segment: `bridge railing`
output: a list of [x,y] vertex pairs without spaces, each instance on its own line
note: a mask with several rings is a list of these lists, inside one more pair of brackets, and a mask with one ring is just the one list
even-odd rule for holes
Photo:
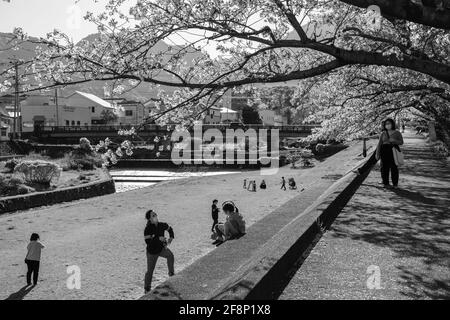
[[[34,131],[39,131],[43,133],[61,133],[84,132],[116,132],[120,130],[128,130],[137,126],[131,125],[94,125],[92,126],[43,126],[39,127]],[[244,130],[251,129],[278,129],[284,132],[309,132],[314,128],[320,127],[321,126],[316,124],[298,125],[270,126],[259,124],[254,124],[240,125],[238,126],[230,124],[202,124],[203,131],[211,128],[215,128],[221,130],[232,128],[234,129],[241,128]],[[141,127],[140,131],[170,131],[174,129],[176,125],[174,124],[161,125],[153,124],[148,124]]]

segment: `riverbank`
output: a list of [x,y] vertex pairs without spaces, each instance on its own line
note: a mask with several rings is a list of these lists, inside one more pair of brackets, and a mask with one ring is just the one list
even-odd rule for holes
[[[291,199],[300,195],[303,188],[307,189],[322,179],[337,179],[336,172],[344,172],[351,169],[360,159],[361,143],[357,143],[309,169],[291,169],[283,166],[275,175],[261,176],[259,170],[235,174],[173,180],[137,190],[58,205],[0,217],[0,254],[3,258],[0,262],[0,284],[0,298],[6,298],[23,287],[25,268],[23,261],[27,240],[32,232],[38,232],[46,246],[42,256],[41,269],[41,280],[38,286],[26,295],[25,299],[134,299],[142,296],[143,276],[146,268],[144,243],[142,237],[145,224],[144,212],[150,208],[158,212],[160,220],[170,223],[175,231],[175,239],[171,247],[176,257],[176,273],[215,248],[211,245],[210,234],[211,221],[210,208],[212,199],[235,201],[243,215],[249,227]],[[78,265],[81,271],[81,290],[69,290],[66,286],[66,268],[70,265]],[[269,189],[250,192],[243,189],[242,185],[245,178],[259,182],[264,178]],[[297,190],[280,191],[281,176],[294,177],[298,186]],[[167,278],[165,262],[161,258],[156,267],[154,278],[154,285]]]

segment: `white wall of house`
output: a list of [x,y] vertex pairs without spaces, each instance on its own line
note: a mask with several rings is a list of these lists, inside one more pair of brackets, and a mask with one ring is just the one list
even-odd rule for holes
[[271,126],[275,124],[275,111],[267,109],[261,109],[263,110],[259,110],[258,112],[263,124]]
[[22,124],[24,132],[29,132],[34,130],[35,124],[40,124],[46,126],[91,126],[91,109],[84,107],[77,107],[61,105],[57,106],[55,105],[22,105]]
[[239,118],[239,112],[235,111],[231,109],[227,108],[223,107],[225,108],[221,108],[220,114],[222,123],[233,122],[238,122]]
[[58,97],[58,106],[56,106],[54,96],[30,96],[21,103],[22,127],[23,132],[29,132],[34,130],[34,125],[39,124],[45,126],[90,126],[102,119],[101,114],[104,109],[115,110],[113,106],[107,102],[93,95],[93,99],[89,99],[77,92],[66,98]]
[[212,107],[206,111],[206,114],[203,120],[203,123],[206,124],[220,124],[221,122],[221,108],[217,107]]
[[144,119],[148,117],[150,109],[149,105],[147,107],[140,103],[134,104],[121,104],[119,105],[122,110],[119,117],[118,122],[120,124],[138,125],[142,123]]

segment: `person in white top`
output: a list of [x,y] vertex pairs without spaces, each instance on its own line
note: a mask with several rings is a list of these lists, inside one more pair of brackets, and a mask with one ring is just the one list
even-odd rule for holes
[[26,262],[28,268],[26,277],[27,279],[27,284],[31,286],[31,277],[33,274],[33,285],[37,285],[39,270],[40,261],[41,255],[41,250],[45,246],[39,242],[40,237],[37,233],[33,233],[30,238],[30,242],[27,247],[27,254],[25,260],[25,264]]

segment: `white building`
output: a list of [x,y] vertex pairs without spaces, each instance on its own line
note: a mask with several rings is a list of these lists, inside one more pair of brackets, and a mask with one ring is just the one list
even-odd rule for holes
[[275,123],[275,111],[268,109],[262,109],[258,111],[258,112],[262,122],[264,125],[273,126]]
[[214,106],[213,106],[206,110],[206,114],[203,120],[203,123],[206,124],[220,124],[221,122],[221,110],[222,108]]
[[221,123],[239,122],[239,112],[236,111],[229,108],[223,107],[220,110],[220,115]]
[[269,126],[280,126],[287,125],[287,117],[285,116],[280,115],[280,114],[273,110],[267,109],[262,109],[258,111],[259,114],[263,124]]
[[58,97],[47,95],[38,95],[30,96],[21,103],[22,129],[26,133],[34,130],[35,126],[87,126],[105,124],[102,112],[106,110],[117,113],[116,108],[110,103],[92,94],[78,91],[67,97]]
[[135,125],[142,124],[149,115],[152,107],[151,104],[144,105],[140,102],[136,101],[129,101],[125,99],[121,99],[123,100],[117,102],[118,109],[120,109],[118,121],[117,119],[118,124]]
[[12,127],[13,127],[12,122],[13,120],[10,116],[6,109],[0,105],[0,141],[5,141],[9,140],[9,134]]

